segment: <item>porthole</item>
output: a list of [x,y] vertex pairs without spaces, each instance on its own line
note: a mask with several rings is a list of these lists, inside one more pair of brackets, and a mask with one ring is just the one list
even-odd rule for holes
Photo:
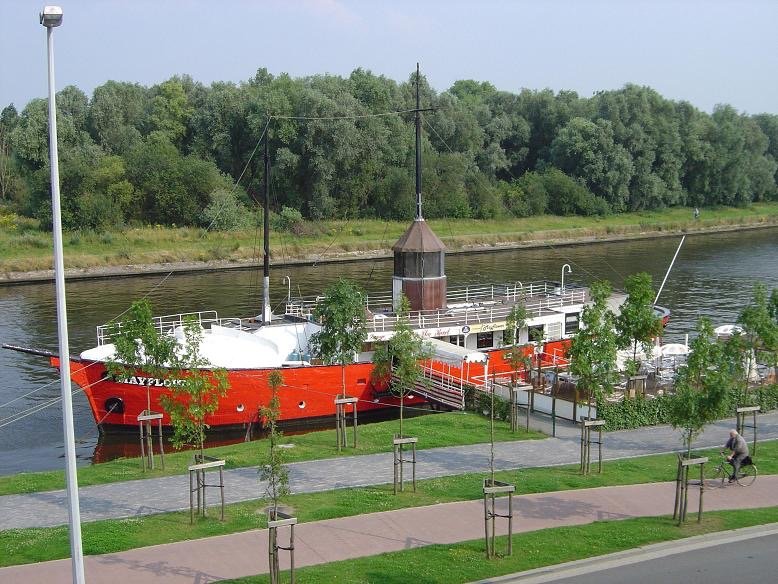
[[246,409],[245,408],[244,404],[238,404],[236,408],[236,411],[238,412],[242,412]]
[[104,406],[106,413],[120,414],[124,414],[124,404],[122,399],[117,397],[112,397],[105,400]]
[[306,402],[304,401],[300,401],[298,404],[298,408],[303,409],[306,407]]

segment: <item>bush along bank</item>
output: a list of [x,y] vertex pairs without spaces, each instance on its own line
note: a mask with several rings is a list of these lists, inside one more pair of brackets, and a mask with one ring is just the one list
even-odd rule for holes
[[[669,423],[668,412],[668,403],[673,399],[674,395],[662,395],[655,398],[647,398],[639,394],[636,398],[630,399],[626,398],[620,402],[601,401],[597,406],[598,416],[606,421],[606,431],[622,430]],[[744,405],[759,405],[761,413],[778,409],[778,384],[772,384],[753,388],[745,398],[739,390],[730,390],[727,410],[730,415],[734,416],[736,407]]]
[[[634,398],[626,398],[619,402],[600,401],[597,405],[598,417],[606,421],[605,430],[610,431],[632,429],[669,423],[668,406],[674,395],[661,395],[654,398],[647,398],[640,394]],[[759,405],[761,412],[778,410],[778,383],[753,388],[745,398],[740,391],[734,389],[729,392],[727,411],[729,415],[734,416],[736,407],[744,405]],[[469,385],[465,390],[465,409],[489,417],[491,412],[491,395],[485,392],[477,391]],[[510,402],[500,396],[494,395],[494,420],[510,421]]]

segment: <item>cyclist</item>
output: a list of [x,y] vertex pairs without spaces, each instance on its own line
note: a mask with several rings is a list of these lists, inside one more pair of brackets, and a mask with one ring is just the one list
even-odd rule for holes
[[[733,466],[733,473],[728,482],[734,482],[738,476],[739,470],[743,460],[749,456],[749,451],[748,446],[744,438],[733,428],[729,433],[730,437],[724,446],[724,449],[728,449],[732,453],[725,458]],[[723,454],[723,450],[720,452]]]

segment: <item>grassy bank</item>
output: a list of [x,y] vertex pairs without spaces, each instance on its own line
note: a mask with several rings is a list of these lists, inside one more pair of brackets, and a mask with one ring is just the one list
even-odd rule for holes
[[[325,430],[282,438],[282,443],[292,446],[284,450],[286,462],[292,462],[386,452],[392,451],[392,435],[399,430],[399,420],[363,424],[358,429],[358,449],[347,448],[337,453],[335,430]],[[419,437],[419,448],[431,448],[489,442],[489,420],[482,416],[467,412],[446,412],[419,416],[405,419],[404,433]],[[169,452],[165,456],[166,469],[142,472],[140,459],[134,458],[122,459],[79,468],[78,473],[79,486],[85,486],[169,475],[184,474],[192,459],[192,452]],[[65,487],[64,470],[49,472],[21,473],[16,475],[0,477],[0,495],[61,489]],[[268,444],[266,439],[207,449],[207,455],[226,460],[227,469],[260,465],[263,457],[267,454]],[[507,441],[545,438],[537,432],[511,432],[509,423],[495,421],[495,440]]]
[[[215,509],[211,517],[200,520],[190,527],[188,511],[87,523],[82,526],[84,554],[91,555],[122,551],[139,547],[239,532],[266,526],[260,500],[227,505],[224,522],[217,521]],[[315,493],[291,495],[283,501],[293,507],[300,522],[305,522],[449,502],[481,499],[482,495],[481,484],[485,472],[460,475],[418,481],[417,493],[407,492],[392,495],[392,485],[344,489]],[[580,476],[577,465],[496,472],[496,479],[516,484],[518,494],[538,493],[605,486],[637,484],[672,480],[675,475],[676,455],[657,455],[606,462],[601,475]],[[69,545],[67,527],[14,529],[0,532],[0,548],[6,551],[0,556],[0,565],[12,565],[69,557]],[[778,474],[778,441],[759,443],[758,465],[762,474]],[[718,450],[711,450],[703,453],[713,457]]]
[[[522,219],[480,220],[433,220],[429,222],[451,251],[485,248],[591,238],[612,238],[686,231],[702,231],[737,226],[778,225],[778,203],[758,203],[745,208],[703,209],[700,220],[694,220],[690,209],[680,208],[597,217],[577,217],[541,216]],[[261,244],[255,231],[211,232],[194,228],[168,228],[156,226],[96,234],[78,232],[66,234],[64,240],[66,267],[84,269],[119,266],[218,261],[243,262],[255,259]],[[272,232],[271,241],[275,262],[350,257],[364,253],[389,253],[389,249],[407,227],[407,222],[387,222],[376,220],[354,220],[304,223],[294,232]],[[0,274],[51,269],[51,237],[32,228],[29,222],[3,221],[0,227]]]
[[[735,511],[721,511],[706,513],[702,523],[690,522],[680,527],[668,516],[597,522],[583,526],[546,529],[513,536],[513,555],[492,560],[484,559],[484,541],[477,540],[451,545],[432,545],[421,548],[308,567],[294,571],[296,580],[308,584],[326,584],[337,582],[342,584],[389,583],[413,582],[419,584],[453,584],[479,580],[636,548],[645,545],[678,540],[689,537],[771,523],[778,521],[778,507]],[[227,581],[236,584],[261,584],[269,582],[269,577],[264,575]],[[497,540],[497,549],[506,549],[506,536]]]

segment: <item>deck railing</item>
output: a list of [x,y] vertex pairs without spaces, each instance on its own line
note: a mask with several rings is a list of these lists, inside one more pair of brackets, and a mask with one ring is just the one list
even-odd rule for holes
[[[214,324],[236,328],[247,328],[248,319],[231,318],[225,319],[220,319],[216,311],[203,311],[160,316],[151,319],[158,334],[163,335],[172,334],[175,329],[182,326],[187,320],[192,319],[199,323],[201,327],[206,328]],[[98,345],[109,343],[121,332],[123,326],[121,321],[97,326],[97,337]]]
[[[410,312],[409,319],[412,327],[418,329],[444,328],[504,321],[517,303],[524,301],[528,318],[538,317],[565,306],[584,304],[588,299],[588,289],[572,286],[562,291],[557,283],[541,281],[527,284],[517,283],[450,288],[447,295],[448,307],[444,309]],[[367,323],[369,332],[391,332],[396,328],[398,319],[391,307],[391,295],[366,295],[365,303],[370,315]],[[307,318],[311,317],[316,306],[324,296],[291,299],[286,305],[286,314]]]

